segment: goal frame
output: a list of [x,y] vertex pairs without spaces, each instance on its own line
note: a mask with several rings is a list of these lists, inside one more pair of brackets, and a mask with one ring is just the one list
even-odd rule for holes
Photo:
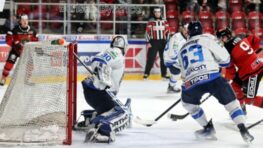
[[64,145],[71,145],[72,143],[72,128],[75,122],[76,122],[77,102],[77,59],[74,54],[74,53],[77,54],[77,42],[73,42],[68,45],[68,59],[67,70],[68,68],[67,75],[67,98],[67,119],[66,138],[63,142]]

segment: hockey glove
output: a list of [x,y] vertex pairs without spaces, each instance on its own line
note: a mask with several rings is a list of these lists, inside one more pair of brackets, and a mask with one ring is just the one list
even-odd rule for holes
[[18,41],[15,41],[13,45],[13,48],[20,57],[21,52],[22,54],[23,48],[23,44]]

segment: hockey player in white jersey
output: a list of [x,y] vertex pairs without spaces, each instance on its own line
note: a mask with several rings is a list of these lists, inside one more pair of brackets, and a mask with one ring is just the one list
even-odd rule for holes
[[202,27],[200,22],[193,21],[189,23],[188,30],[190,38],[187,42],[183,45],[178,53],[178,63],[181,70],[181,74],[183,82],[182,89],[182,101],[184,107],[200,125],[204,127],[202,130],[196,131],[197,138],[208,139],[216,139],[215,134],[215,130],[213,125],[212,120],[208,121],[203,110],[200,106],[200,100],[205,93],[209,93],[213,95],[225,108],[229,113],[232,119],[239,129],[243,140],[247,142],[251,142],[254,138],[248,131],[245,125],[245,119],[244,114],[236,97],[231,87],[226,80],[220,75],[219,68],[227,66],[230,62],[230,56],[225,48],[217,43],[217,41],[212,38],[202,33]]
[[130,123],[129,120],[130,112],[129,114],[130,100],[129,98],[125,105],[123,105],[117,100],[115,95],[118,93],[120,85],[124,72],[124,52],[127,47],[127,43],[125,39],[121,36],[116,36],[113,40],[110,48],[96,55],[92,60],[91,68],[94,73],[94,75],[85,79],[82,83],[86,102],[92,107],[94,108],[94,111],[90,110],[86,110],[82,112],[85,118],[84,124],[88,127],[87,133],[85,141],[100,142],[111,142],[115,140],[115,134],[128,127]]
[[170,76],[167,92],[168,93],[177,93],[181,91],[181,87],[177,82],[180,76],[180,69],[179,69],[175,66],[176,64],[176,59],[177,53],[182,45],[186,42],[188,35],[187,29],[188,25],[189,24],[185,24],[180,26],[180,31],[172,36],[168,41],[164,50],[164,63],[165,65],[169,70],[171,74],[171,78]]

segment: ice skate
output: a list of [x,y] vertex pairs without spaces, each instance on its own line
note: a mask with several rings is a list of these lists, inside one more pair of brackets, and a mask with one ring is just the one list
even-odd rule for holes
[[148,74],[144,74],[143,77],[144,80],[148,80],[149,75]]
[[215,137],[215,133],[216,133],[211,119],[205,127],[204,125],[204,129],[199,130],[195,132],[195,135],[197,139],[202,140],[217,140],[216,135]]
[[240,133],[244,141],[249,144],[254,140],[254,138],[248,131],[244,124],[239,124],[238,127],[240,131]]
[[6,81],[6,77],[2,77],[0,81],[0,85],[3,86],[5,85]]
[[167,89],[167,93],[177,93],[181,92],[181,88],[176,86],[172,86],[169,84]]

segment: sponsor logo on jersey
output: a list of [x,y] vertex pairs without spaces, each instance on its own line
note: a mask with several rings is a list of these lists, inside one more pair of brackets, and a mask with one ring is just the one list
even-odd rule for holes
[[188,80],[190,81],[185,82],[185,87],[188,88],[196,84],[201,82],[202,81],[210,79],[209,78],[209,74],[205,74],[197,76],[192,79]]
[[190,75],[192,72],[200,71],[206,69],[207,68],[205,64],[202,64],[202,65],[195,67],[187,69],[186,76]]
[[248,86],[247,90],[248,88],[247,93],[247,97],[250,98],[254,98],[255,96],[255,92],[257,80],[257,75],[249,78]]

